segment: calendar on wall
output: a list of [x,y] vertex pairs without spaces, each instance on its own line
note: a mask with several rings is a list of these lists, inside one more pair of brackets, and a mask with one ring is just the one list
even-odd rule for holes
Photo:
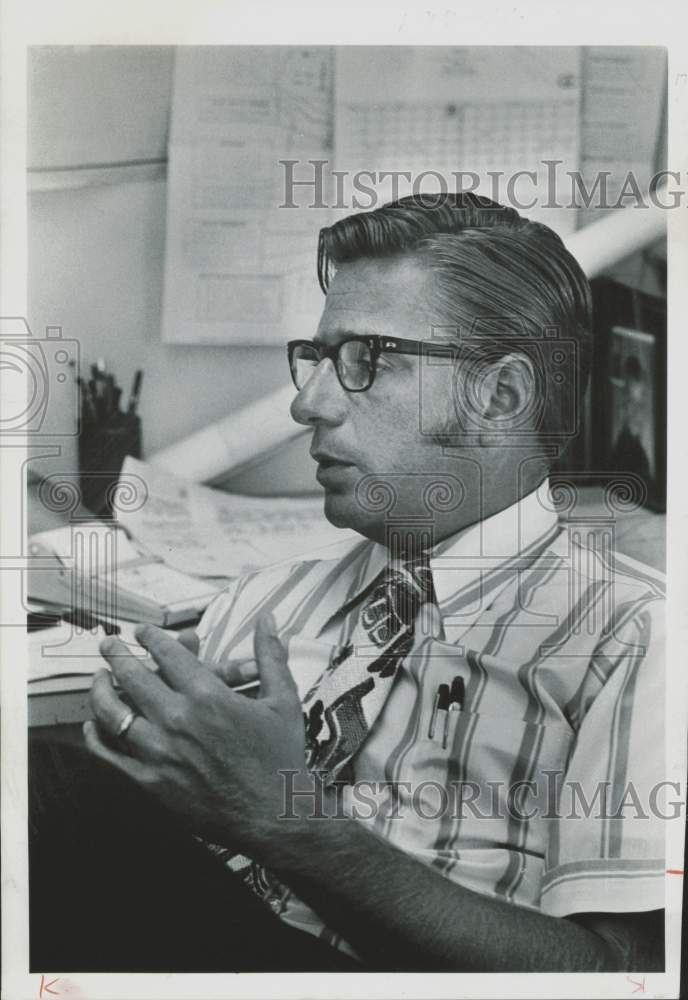
[[282,345],[290,337],[312,336],[323,304],[314,269],[319,229],[346,215],[370,209],[407,194],[471,190],[517,209],[524,217],[545,223],[564,237],[600,215],[601,209],[585,210],[572,194],[572,174],[590,187],[602,167],[620,178],[631,165],[639,177],[649,177],[654,164],[666,68],[664,49],[548,46],[309,46],[229,46],[176,51],[169,153],[163,340],[173,343]]
[[[339,48],[336,55],[335,154],[337,168],[347,174],[344,202],[364,202],[361,192],[366,171],[377,173],[376,192],[386,200],[391,196],[468,189],[522,209],[527,216],[545,222],[563,235],[576,229],[576,212],[548,205],[548,183],[554,159],[558,170],[575,170],[579,161],[581,66],[581,48],[517,47],[489,47]],[[379,173],[391,174],[380,182]]]

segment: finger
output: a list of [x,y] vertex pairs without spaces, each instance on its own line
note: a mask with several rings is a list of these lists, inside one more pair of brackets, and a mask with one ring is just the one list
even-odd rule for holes
[[188,628],[180,631],[177,636],[177,641],[183,645],[187,649],[196,657],[198,654],[200,643],[199,636],[194,628]]
[[135,630],[136,640],[150,652],[159,668],[159,674],[172,689],[182,692],[192,691],[200,673],[206,670],[197,658],[185,646],[156,626],[150,625],[142,625]]
[[[113,740],[117,738],[120,725],[129,713],[130,710],[117,695],[109,671],[103,669],[94,676],[89,697],[91,707],[98,726]],[[126,737],[127,746],[135,751],[143,747],[152,734],[151,724],[143,716],[138,716],[127,730]]]
[[254,645],[262,693],[267,698],[298,700],[297,688],[288,667],[287,652],[277,635],[274,619],[270,613],[259,615],[255,632]]
[[150,777],[149,769],[139,761],[131,757],[113,750],[104,743],[94,722],[90,720],[84,723],[83,730],[84,738],[87,749],[95,755],[117,768],[139,783],[144,784],[148,782]]
[[119,685],[141,712],[152,721],[159,719],[172,705],[176,695],[164,681],[146,665],[142,658],[130,655],[128,647],[120,640],[112,636],[101,642],[99,646],[100,652],[110,665],[114,677]]
[[210,664],[209,667],[213,673],[229,686],[235,687],[256,681],[258,678],[258,668],[256,660],[253,658],[248,659],[240,659],[229,660],[215,664]]

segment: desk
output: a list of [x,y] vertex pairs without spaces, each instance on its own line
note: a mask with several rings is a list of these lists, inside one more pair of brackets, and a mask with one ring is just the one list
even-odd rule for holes
[[[69,743],[81,739],[81,722],[91,717],[89,694],[92,676],[86,675],[49,678],[29,683],[28,715],[29,725],[34,735],[40,734],[52,738],[59,734],[60,740],[66,738]],[[40,481],[33,481],[27,485],[27,523],[29,535],[64,527],[70,523],[70,515],[45,506],[40,500]],[[95,516],[80,504],[71,514],[72,521],[91,519]],[[35,636],[48,635],[48,630],[35,632]]]

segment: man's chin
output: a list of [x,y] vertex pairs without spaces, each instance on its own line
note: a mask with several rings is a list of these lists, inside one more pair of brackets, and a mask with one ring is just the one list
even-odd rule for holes
[[362,510],[351,495],[335,494],[325,494],[324,513],[328,521],[335,527],[350,530],[374,541],[383,541],[385,534],[385,524],[373,515]]
[[324,502],[324,515],[331,524],[339,528],[351,528],[356,531],[355,520],[356,520],[351,497],[329,492],[326,492]]

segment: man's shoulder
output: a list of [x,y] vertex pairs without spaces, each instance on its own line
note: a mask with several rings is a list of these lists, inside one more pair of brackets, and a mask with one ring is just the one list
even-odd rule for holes
[[204,616],[206,624],[229,610],[235,611],[260,602],[269,595],[296,593],[315,589],[329,577],[337,577],[347,568],[351,568],[373,543],[359,535],[347,531],[346,537],[335,542],[309,550],[265,568],[244,574],[234,579],[209,607]]
[[328,608],[332,594],[346,588],[372,543],[358,535],[350,534],[334,543],[305,552],[296,557],[237,578],[207,607],[197,630],[202,643],[210,640],[219,649],[229,642],[233,656],[237,654],[238,643],[245,641],[250,644],[256,616],[265,611],[272,611],[280,627],[304,629],[309,627],[320,608]]
[[305,570],[315,574],[319,572],[325,574],[331,571],[337,564],[341,564],[348,560],[351,556],[368,548],[372,543],[360,535],[347,531],[344,538],[303,552],[262,569],[238,577],[236,583],[244,589],[248,587],[262,589],[268,588],[273,584]]
[[662,571],[620,551],[615,541],[613,533],[605,529],[581,530],[578,526],[564,525],[550,548],[550,554],[560,559],[566,570],[567,585],[574,583],[579,587],[612,587],[619,601],[648,598],[660,600],[666,596],[666,575]]

